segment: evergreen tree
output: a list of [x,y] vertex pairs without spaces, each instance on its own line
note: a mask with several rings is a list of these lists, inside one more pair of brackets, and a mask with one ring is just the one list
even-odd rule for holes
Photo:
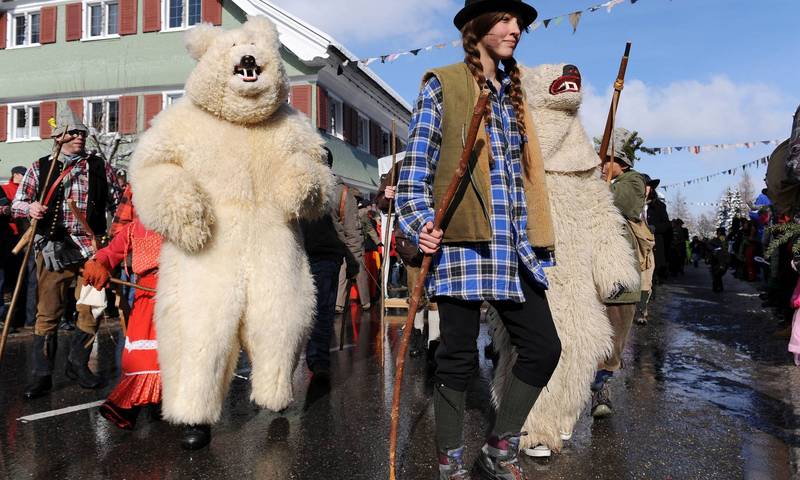
[[720,200],[717,211],[717,227],[721,227],[730,230],[734,218],[748,218],[749,209],[742,199],[738,188],[734,187],[727,187]]

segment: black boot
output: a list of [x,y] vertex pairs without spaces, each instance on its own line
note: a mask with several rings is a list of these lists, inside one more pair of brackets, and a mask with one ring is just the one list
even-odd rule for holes
[[413,327],[410,342],[410,349],[409,353],[412,358],[420,357],[425,350],[425,344],[426,342],[422,331]]
[[211,429],[210,425],[191,425],[184,428],[183,436],[181,443],[182,448],[189,450],[197,450],[209,445],[211,438]]
[[57,348],[57,338],[56,334],[51,334],[46,336],[34,335],[33,339],[32,352],[33,375],[31,380],[24,393],[24,398],[29,399],[33,399],[41,396],[49,392],[52,387],[52,373],[55,355]]
[[91,352],[93,335],[76,329],[71,338],[71,344],[65,373],[67,377],[78,382],[82,388],[91,389],[96,389],[101,387],[104,383],[102,378],[93,374],[88,367],[88,363]]

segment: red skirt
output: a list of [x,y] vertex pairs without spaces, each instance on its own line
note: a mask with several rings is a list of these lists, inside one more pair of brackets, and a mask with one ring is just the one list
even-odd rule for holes
[[[158,346],[155,326],[153,322],[155,303],[154,293],[138,290],[135,290],[134,302],[128,323],[124,349],[122,355],[122,376],[119,383],[109,395],[108,401],[119,407],[128,409],[137,406],[161,403],[161,379],[157,353]],[[157,284],[157,273],[150,273],[140,277],[138,281],[139,285],[155,289]]]

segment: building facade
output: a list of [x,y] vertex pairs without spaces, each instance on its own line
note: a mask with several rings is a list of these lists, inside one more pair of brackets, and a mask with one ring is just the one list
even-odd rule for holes
[[0,2],[0,177],[7,177],[13,165],[28,165],[52,150],[50,119],[62,108],[71,108],[95,133],[89,144],[110,156],[114,149],[113,164],[123,169],[140,133],[148,128],[150,120],[183,94],[183,85],[195,63],[184,49],[183,32],[202,21],[232,29],[242,24],[250,14],[268,16],[278,27],[282,44],[282,57],[292,85],[290,100],[324,136],[335,157],[334,170],[348,183],[371,192],[377,188],[377,158],[391,153],[391,131],[394,124],[398,137],[398,151],[402,151],[410,117],[410,106],[371,70],[353,61],[357,58],[330,36],[264,0],[43,0],[7,0]]

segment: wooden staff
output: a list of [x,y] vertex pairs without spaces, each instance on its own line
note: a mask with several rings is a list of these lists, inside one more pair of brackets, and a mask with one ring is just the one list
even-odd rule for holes
[[[390,459],[390,480],[396,480],[395,466],[401,394],[406,354],[408,350],[414,320],[424,288],[426,278],[432,263],[433,255],[425,253],[409,304],[408,313],[396,362],[396,368],[391,416],[390,445],[389,455]],[[461,155],[459,164],[437,209],[434,220],[434,230],[440,229],[444,218],[464,176],[469,169],[469,165],[480,124],[485,112],[488,100],[489,92],[487,88],[483,88],[474,109],[464,149]]]
[[[383,241],[384,251],[384,256],[382,265],[384,269],[384,274],[382,275],[381,292],[381,331],[384,331],[386,309],[385,303],[388,287],[388,280],[391,248],[392,228],[392,219],[395,203],[394,198],[388,200],[390,201],[386,218],[386,230]],[[392,120],[392,135],[391,139],[392,157],[392,166],[389,173],[390,175],[388,186],[394,187],[396,184],[396,126],[394,120]],[[384,284],[387,288],[384,290]],[[387,279],[384,283],[383,279]]]
[[349,279],[347,279],[346,284],[346,293],[344,307],[342,314],[340,332],[340,340],[339,351],[342,351],[344,347],[344,340],[346,332],[346,325],[345,321],[350,313],[351,290],[353,282]]
[[[624,87],[624,83],[630,52],[632,46],[631,42],[627,42],[624,54],[622,58],[617,78],[614,84],[614,90],[605,128],[600,147],[599,154],[601,161],[601,165],[605,165],[608,162],[614,161],[612,137],[614,128],[616,113],[621,93]],[[610,184],[611,180],[610,164],[606,177],[606,181]],[[608,155],[608,150],[610,144],[612,147],[612,155]]]
[[[19,296],[27,270],[27,266],[33,245],[33,237],[38,225],[38,219],[32,219],[29,227],[15,249],[18,252],[20,248],[25,248],[25,252],[18,275],[17,280],[10,305],[7,312],[0,342],[0,362],[2,362],[6,343],[12,319],[15,312]],[[50,167],[44,181],[38,201],[41,205],[47,194],[48,187],[60,155],[64,140],[69,129],[69,125],[65,125],[64,131],[55,144]],[[26,237],[28,240],[26,244],[21,243]]]

